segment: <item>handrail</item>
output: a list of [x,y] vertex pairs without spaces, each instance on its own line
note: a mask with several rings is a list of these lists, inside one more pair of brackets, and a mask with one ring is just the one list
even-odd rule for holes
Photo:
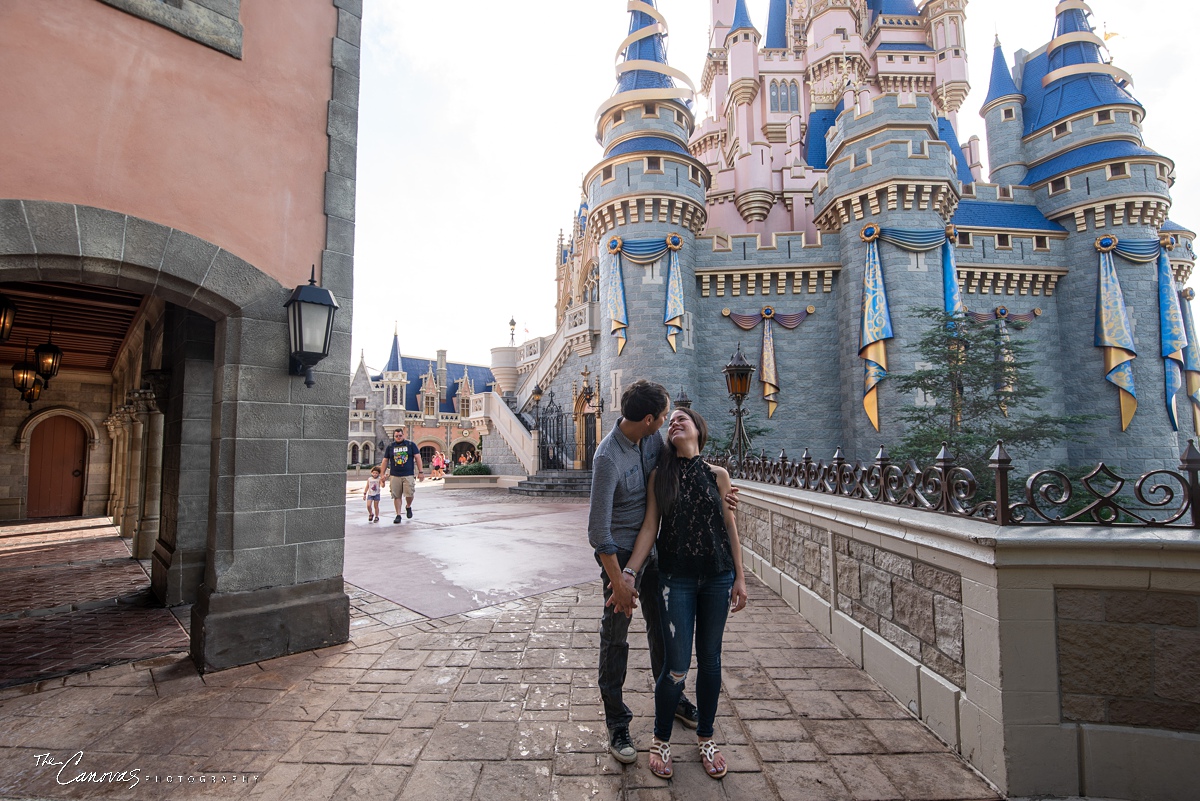
[[486,418],[491,421],[491,429],[500,435],[519,460],[527,475],[534,475],[537,471],[537,447],[533,433],[527,430],[497,392],[477,393],[471,397],[471,420]]

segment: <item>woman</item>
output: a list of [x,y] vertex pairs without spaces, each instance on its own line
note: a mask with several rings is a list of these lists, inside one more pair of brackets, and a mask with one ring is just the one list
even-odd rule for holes
[[743,610],[747,599],[741,552],[733,512],[721,501],[731,490],[731,480],[726,470],[706,464],[700,455],[707,439],[707,426],[696,411],[680,408],[672,413],[667,434],[668,446],[647,483],[647,513],[625,572],[627,583],[632,581],[657,543],[666,659],[663,672],[656,681],[654,736],[650,751],[650,768],[658,777],[669,778],[673,772],[669,743],[676,710],[690,664],[694,633],[697,660],[696,697],[699,714],[697,737],[704,768],[709,776],[718,780],[726,774],[727,766],[712,738],[721,680],[721,652],[723,631],[728,613]]

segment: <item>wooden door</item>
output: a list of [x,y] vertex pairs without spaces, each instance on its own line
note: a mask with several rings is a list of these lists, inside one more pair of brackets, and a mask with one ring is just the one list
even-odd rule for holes
[[30,438],[30,452],[27,514],[29,518],[77,516],[82,514],[84,482],[86,436],[82,426],[69,416],[59,415],[47,419],[36,426]]

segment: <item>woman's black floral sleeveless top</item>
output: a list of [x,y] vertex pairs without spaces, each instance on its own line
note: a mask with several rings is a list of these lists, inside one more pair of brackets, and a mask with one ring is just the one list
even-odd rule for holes
[[670,514],[663,517],[657,542],[657,548],[660,571],[664,573],[704,577],[716,575],[735,569],[729,540],[723,520],[723,507],[715,475],[700,456],[689,459],[680,459],[681,483],[678,498]]

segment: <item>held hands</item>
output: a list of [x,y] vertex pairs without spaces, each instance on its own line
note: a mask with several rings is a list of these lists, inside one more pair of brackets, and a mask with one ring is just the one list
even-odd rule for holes
[[736,613],[744,609],[747,603],[747,594],[744,576],[736,578],[730,593],[730,613]]
[[612,589],[612,594],[606,602],[606,606],[612,606],[615,612],[623,614],[630,618],[637,607],[639,595],[634,586],[634,577],[623,573],[619,582],[609,585]]

